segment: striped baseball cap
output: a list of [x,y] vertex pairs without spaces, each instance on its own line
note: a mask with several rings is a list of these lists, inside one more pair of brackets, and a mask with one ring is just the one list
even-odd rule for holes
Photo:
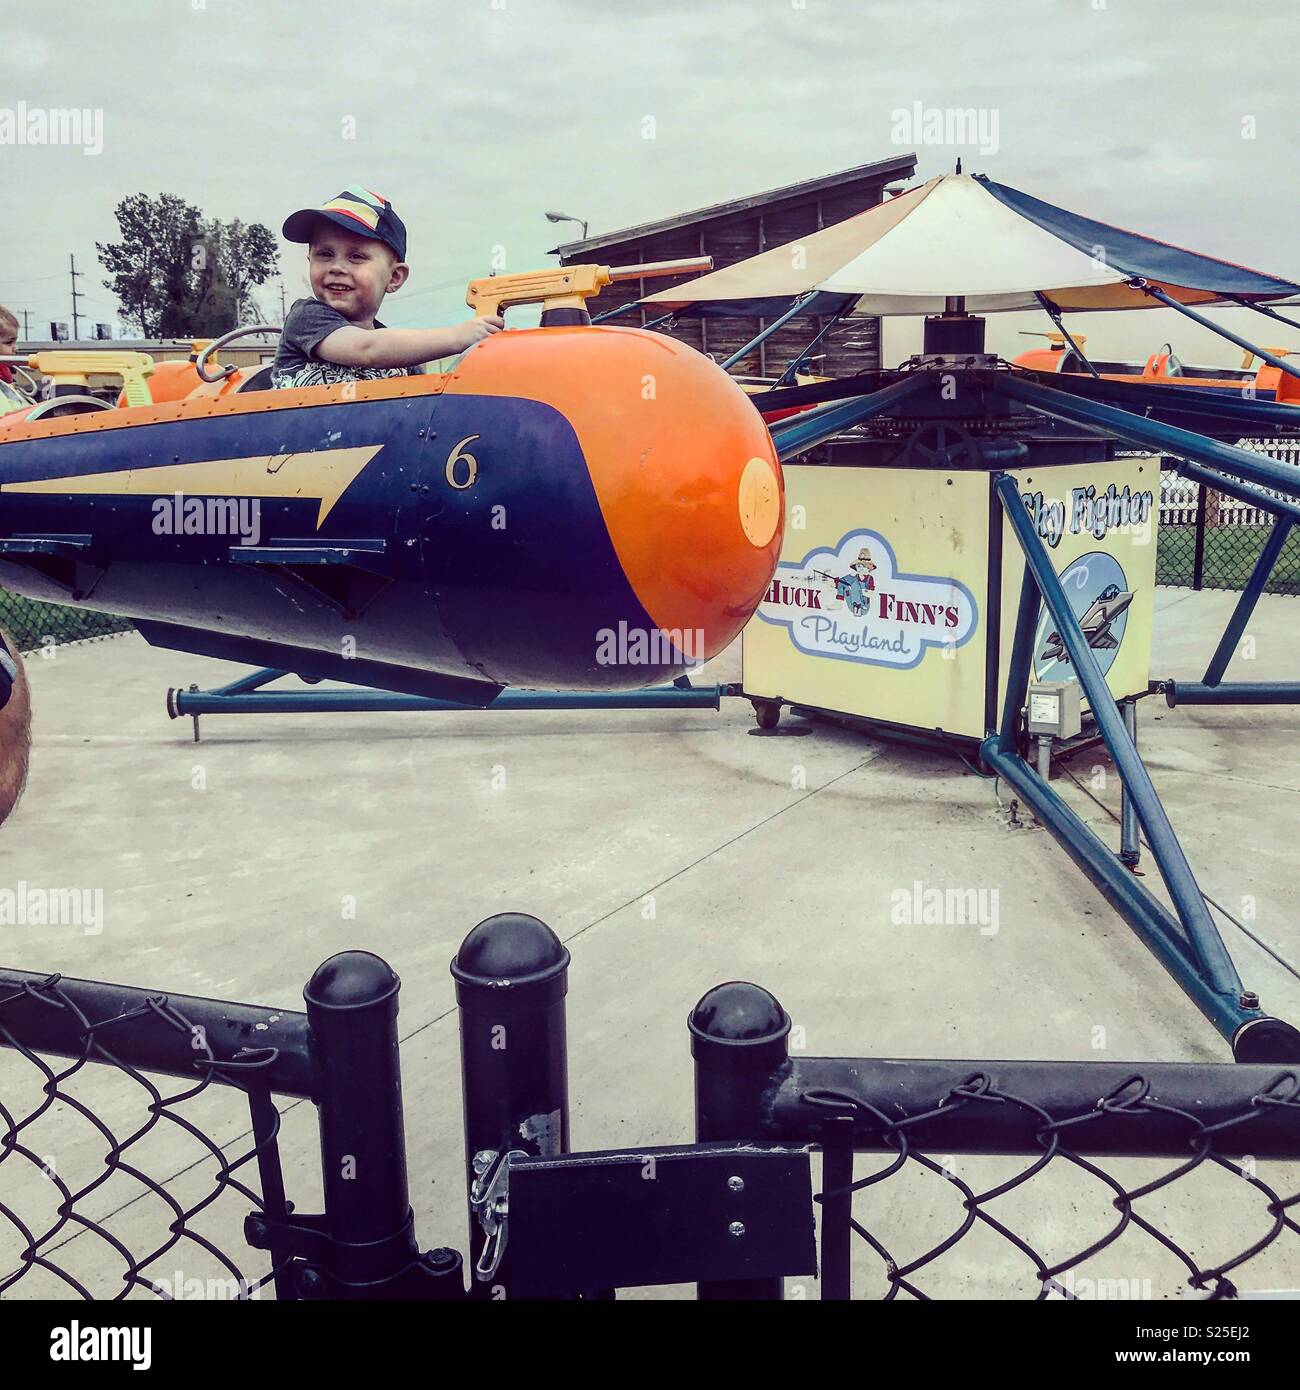
[[352,186],[318,207],[302,209],[287,217],[282,228],[282,234],[289,241],[309,243],[315,219],[323,218],[356,235],[374,238],[388,245],[401,261],[405,261],[407,240],[406,228],[388,200],[370,190],[357,186]]

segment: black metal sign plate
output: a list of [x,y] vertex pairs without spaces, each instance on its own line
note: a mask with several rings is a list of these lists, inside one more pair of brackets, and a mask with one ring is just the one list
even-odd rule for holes
[[664,1284],[816,1274],[810,1156],[806,1149],[707,1144],[582,1153],[555,1157],[512,1160],[509,1173],[508,1288],[513,1297],[562,1297],[577,1292]]

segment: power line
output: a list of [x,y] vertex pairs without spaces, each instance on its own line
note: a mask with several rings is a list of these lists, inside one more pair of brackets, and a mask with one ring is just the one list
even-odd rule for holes
[[38,283],[63,278],[63,273],[42,277],[35,277],[28,279],[0,280],[0,284],[25,284]]
[[403,297],[408,299],[421,295],[467,285],[472,277],[460,276],[452,279],[410,291],[399,291]]

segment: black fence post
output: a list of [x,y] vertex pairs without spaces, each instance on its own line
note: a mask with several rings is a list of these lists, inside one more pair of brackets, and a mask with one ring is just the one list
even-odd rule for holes
[[828,1125],[822,1139],[822,1225],[820,1285],[822,1301],[848,1301],[851,1297],[851,1261],[854,1164],[854,1122],[845,1116]]
[[[695,1069],[696,1141],[756,1141],[764,1137],[764,1108],[788,1064],[789,1017],[773,995],[752,983],[730,982],[711,989],[698,1002],[688,1019]],[[737,1300],[781,1300],[784,1296],[783,1279],[777,1278],[702,1282],[697,1285],[698,1299],[706,1301]]]
[[[324,1201],[318,1257],[296,1267],[297,1290],[307,1298],[368,1299],[409,1295],[411,1274],[455,1274],[459,1261],[454,1252],[437,1250],[422,1262],[416,1242],[408,1189],[396,1019],[400,981],[386,962],[370,952],[349,951],[331,957],[316,970],[304,991],[316,1074]],[[456,1296],[464,1291],[457,1277],[422,1290],[422,1296]]]
[[1203,585],[1205,538],[1209,490],[1204,484],[1199,484],[1198,489],[1197,508],[1195,522],[1192,588],[1197,591],[1201,590]]
[[[505,1189],[492,1182],[510,1151],[549,1157],[568,1152],[568,1106],[565,1002],[570,954],[550,928],[534,916],[501,913],[478,924],[465,938],[451,964],[460,1012],[467,1191],[470,1195],[469,1254],[471,1295],[495,1298],[510,1296],[508,1220],[504,1211]],[[490,1240],[479,1214],[483,1212],[495,1233]]]

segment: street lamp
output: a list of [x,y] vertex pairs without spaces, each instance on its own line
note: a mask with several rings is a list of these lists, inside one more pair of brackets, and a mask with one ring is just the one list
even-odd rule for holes
[[585,220],[563,213],[548,211],[545,216],[549,222],[556,223],[567,221],[578,223],[582,229],[581,239],[586,240],[588,224]]

